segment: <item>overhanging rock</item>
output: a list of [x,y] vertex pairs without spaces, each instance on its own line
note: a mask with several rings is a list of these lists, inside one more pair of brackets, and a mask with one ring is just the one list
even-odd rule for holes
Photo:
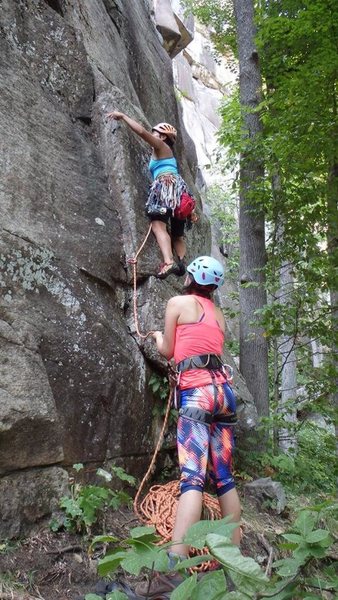
[[156,27],[161,34],[163,41],[163,46],[171,58],[173,58],[179,54],[193,39],[193,32],[188,29],[186,25],[174,11],[169,0],[155,0],[155,19]]

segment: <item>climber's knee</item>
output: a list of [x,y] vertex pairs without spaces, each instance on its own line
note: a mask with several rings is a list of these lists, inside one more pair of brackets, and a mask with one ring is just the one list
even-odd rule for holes
[[194,491],[198,492],[203,493],[204,489],[204,485],[200,484],[191,484],[188,482],[185,481],[180,483],[180,489],[181,495],[188,491]]
[[202,474],[192,473],[188,471],[183,471],[181,475],[180,486],[180,490],[181,494],[191,490],[199,492],[203,492],[205,484],[205,478]]

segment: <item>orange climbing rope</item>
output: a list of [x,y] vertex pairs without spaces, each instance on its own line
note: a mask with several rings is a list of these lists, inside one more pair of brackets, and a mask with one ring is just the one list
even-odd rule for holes
[[[141,502],[140,499],[143,489],[152,471],[159,451],[162,445],[165,431],[167,427],[174,389],[171,385],[165,415],[159,438],[155,448],[153,456],[147,471],[142,480],[134,500],[133,505],[134,511],[140,521],[148,525],[153,525],[162,539],[161,544],[171,540],[179,496],[179,481],[172,481],[163,485],[155,485],[151,487],[148,493]],[[128,260],[128,263],[133,265],[133,286],[134,290],[133,299],[135,327],[137,335],[143,339],[147,339],[154,331],[150,331],[146,334],[142,334],[139,329],[137,310],[137,263],[138,257],[144,246],[149,236],[151,229],[151,223],[143,242],[133,258]],[[207,493],[203,493],[203,506],[206,518],[213,520],[221,518],[220,508],[217,500]],[[194,570],[207,570],[213,566],[211,562],[206,562],[198,567],[194,567]],[[203,554],[206,552],[194,550],[192,554]]]
[[137,263],[138,257],[146,243],[149,236],[152,228],[152,224],[150,223],[147,233],[140,247],[137,251],[134,257],[130,259],[128,259],[128,263],[133,265],[133,303],[134,315],[135,327],[137,335],[143,339],[147,339],[154,331],[150,331],[146,334],[142,334],[139,329],[137,310]]
[[[151,461],[147,471],[142,480],[137,493],[135,497],[133,505],[135,514],[137,515],[142,522],[155,525],[157,530],[156,523],[158,519],[157,511],[153,512],[151,523],[149,520],[151,513],[148,502],[155,507],[157,503],[153,500],[147,499],[150,493],[150,491],[144,500],[139,505],[139,500],[145,484],[153,469],[157,456],[162,444],[165,430],[167,426],[170,411],[173,392],[173,388],[171,388],[169,395],[164,419],[162,427],[156,447]],[[153,486],[159,488],[163,486]],[[147,506],[146,510],[143,508]]]

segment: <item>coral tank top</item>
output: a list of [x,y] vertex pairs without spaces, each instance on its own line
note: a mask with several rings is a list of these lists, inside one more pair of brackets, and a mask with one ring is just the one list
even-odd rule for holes
[[[185,324],[177,325],[176,330],[174,353],[174,359],[176,364],[185,359],[195,355],[211,354],[222,355],[224,340],[224,333],[220,327],[215,315],[215,306],[212,300],[202,297],[193,295],[204,310],[203,314],[198,322]],[[192,369],[181,374],[180,378],[179,389],[185,389],[207,385],[214,383],[210,373],[207,369]],[[215,379],[216,383],[224,383],[226,379],[225,375],[220,371],[214,371]]]

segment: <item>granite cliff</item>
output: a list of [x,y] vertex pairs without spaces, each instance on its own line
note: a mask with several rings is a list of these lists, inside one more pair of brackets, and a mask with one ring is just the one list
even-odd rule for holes
[[[141,342],[135,332],[132,297],[132,272],[127,262],[144,239],[148,224],[144,211],[148,182],[149,149],[126,128],[105,118],[108,111],[119,108],[148,126],[164,119],[179,127],[177,154],[183,176],[194,190],[197,171],[194,145],[185,130],[174,90],[171,59],[156,28],[152,6],[145,0],[2,0],[0,7],[0,132],[0,200],[1,204],[0,259],[0,477],[1,537],[16,537],[51,512],[68,484],[67,468],[76,462],[96,466],[117,458],[134,474],[142,474],[153,446],[152,411],[154,400],[147,384],[151,372],[163,368],[151,341]],[[162,327],[163,309],[168,298],[180,289],[181,282],[172,277],[163,283],[153,276],[160,257],[154,239],[149,240],[138,263],[138,304],[141,331]],[[189,257],[210,251],[211,239],[209,222],[202,212],[199,222],[188,235]],[[243,380],[236,378],[241,410],[240,428],[245,431],[254,424],[255,413]]]

